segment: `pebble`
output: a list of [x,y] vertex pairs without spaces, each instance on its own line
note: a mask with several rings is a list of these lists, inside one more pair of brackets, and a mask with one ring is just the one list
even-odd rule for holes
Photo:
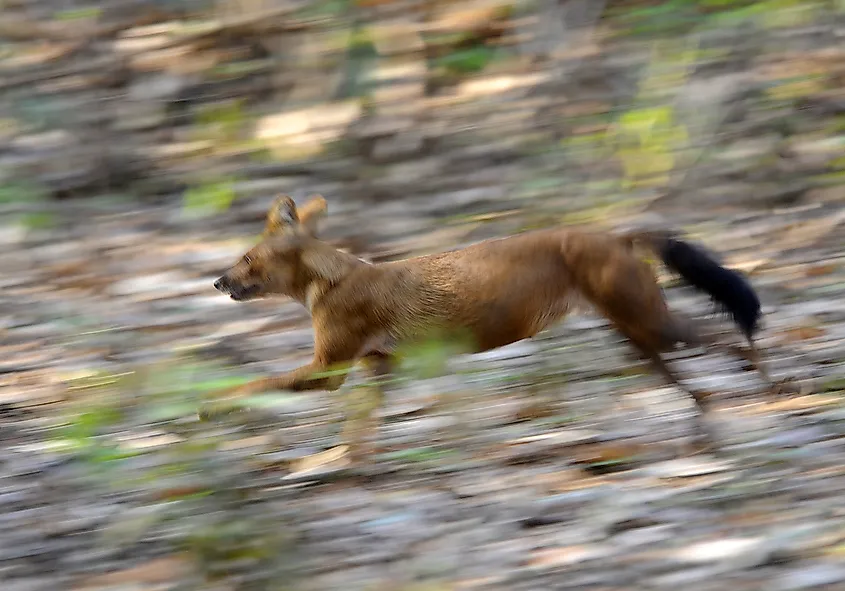
[[792,570],[779,576],[771,587],[772,591],[798,591],[812,589],[820,589],[830,590],[835,589],[837,585],[845,585],[845,567],[841,564],[822,563],[818,564],[804,565],[798,569]]

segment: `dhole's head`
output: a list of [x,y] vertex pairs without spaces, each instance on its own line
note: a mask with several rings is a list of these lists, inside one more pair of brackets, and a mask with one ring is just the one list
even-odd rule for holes
[[290,196],[283,195],[276,198],[268,212],[265,228],[259,243],[243,255],[241,259],[214,283],[214,287],[238,302],[273,295],[279,295],[302,298],[314,276],[303,257],[303,251],[319,250],[325,245],[315,240],[317,220],[327,212],[326,200],[322,196],[314,195],[299,211]]

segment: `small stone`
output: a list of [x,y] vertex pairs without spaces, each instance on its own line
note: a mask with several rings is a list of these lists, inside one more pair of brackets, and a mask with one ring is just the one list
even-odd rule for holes
[[706,580],[710,580],[722,574],[719,568],[708,567],[686,568],[682,570],[654,577],[649,582],[656,587],[661,589],[665,588],[674,589],[688,587],[693,584],[699,584]]
[[687,478],[708,475],[726,471],[731,469],[731,465],[726,462],[696,458],[685,458],[662,462],[653,465],[644,469],[646,473],[659,478]]
[[450,416],[420,417],[383,426],[384,436],[392,440],[397,443],[402,442],[408,442],[417,439],[422,435],[431,434],[434,432],[455,427],[457,423],[457,418]]
[[675,558],[684,563],[693,564],[721,563],[732,570],[737,569],[751,568],[765,563],[770,558],[770,550],[763,538],[728,538],[694,544],[681,549],[675,554]]
[[377,25],[372,28],[373,43],[378,53],[384,56],[420,52],[425,49],[425,43],[420,34],[417,26],[412,23],[392,23],[383,25]]
[[833,434],[819,427],[803,427],[782,432],[770,437],[765,438],[760,444],[768,446],[786,448],[800,448],[818,442],[832,438]]
[[186,80],[182,77],[167,73],[158,73],[151,75],[138,77],[129,88],[128,97],[134,101],[163,101],[171,99],[177,96],[180,91],[186,86]]
[[820,168],[826,166],[837,158],[840,158],[845,148],[845,137],[841,136],[835,136],[828,138],[798,141],[791,146],[792,151],[803,165],[810,168]]
[[385,138],[377,140],[371,156],[373,162],[382,164],[395,162],[415,156],[422,152],[423,144],[423,138],[418,132],[408,131],[389,138]]
[[15,139],[10,146],[14,149],[30,151],[55,150],[67,147],[74,143],[74,138],[69,132],[61,130],[56,130],[41,133],[25,135]]
[[593,560],[597,560],[609,557],[612,553],[611,549],[596,545],[588,545],[586,546],[573,546],[542,549],[533,553],[528,563],[532,568],[541,569],[564,567],[569,567]]
[[832,585],[845,583],[845,564],[820,563],[807,566],[802,566],[778,578],[770,587],[773,591],[799,591],[808,589],[829,590],[835,589]]

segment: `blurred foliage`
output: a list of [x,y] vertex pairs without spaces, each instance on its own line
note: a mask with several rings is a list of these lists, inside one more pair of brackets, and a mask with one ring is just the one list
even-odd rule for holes
[[636,143],[632,146],[619,147],[618,154],[623,163],[625,171],[623,189],[634,188],[641,184],[654,182],[662,184],[668,181],[668,173],[674,168],[675,162],[674,154],[677,143],[682,145],[688,140],[684,127],[675,123],[671,107],[653,107],[633,110],[621,116],[618,127],[620,135],[626,134],[633,135]]
[[193,215],[208,215],[224,211],[229,208],[236,196],[233,180],[229,179],[208,181],[190,188],[184,194],[184,206],[187,212]]
[[40,184],[25,179],[4,181],[0,180],[0,205],[18,206],[25,211],[13,216],[18,224],[27,230],[41,230],[48,229],[56,223],[55,216],[47,210],[47,191]]
[[47,96],[40,95],[36,96],[13,96],[9,110],[14,116],[21,127],[37,131],[42,131],[54,128],[61,128],[65,121],[66,113],[64,113],[60,102]]
[[470,336],[462,334],[454,334],[446,335],[433,330],[428,336],[402,346],[396,351],[396,358],[401,365],[401,369],[410,379],[429,379],[440,376],[450,371],[448,367],[449,361],[457,356],[465,353],[474,349]]
[[362,25],[355,25],[349,35],[346,52],[345,76],[338,90],[338,98],[343,99],[354,97],[366,98],[370,95],[375,83],[371,75],[377,61],[378,55],[372,38],[371,31]]
[[[306,24],[275,32],[249,20],[252,15],[281,8],[274,3],[144,0],[161,13],[154,28],[138,25],[128,38],[146,39],[151,49],[137,51],[142,65],[99,77],[86,71],[74,78],[73,53],[61,48],[33,49],[28,42],[6,44],[12,63],[55,51],[56,57],[35,62],[42,69],[56,68],[56,75],[27,86],[16,85],[7,102],[15,125],[30,134],[59,128],[71,136],[89,124],[102,125],[105,121],[80,123],[68,116],[68,97],[95,90],[111,108],[122,93],[134,98],[117,109],[104,109],[106,126],[116,117],[130,119],[127,128],[140,153],[153,155],[132,178],[164,172],[168,182],[139,184],[139,191],[121,189],[123,194],[141,194],[150,189],[176,193],[174,186],[191,188],[182,195],[187,211],[219,212],[232,205],[234,180],[208,171],[224,161],[277,161],[361,157],[361,144],[386,144],[383,119],[388,111],[374,99],[374,90],[394,66],[423,67],[423,83],[428,96],[482,74],[501,70],[509,74],[535,67],[544,74],[548,62],[573,65],[581,56],[556,57],[558,50],[568,53],[566,34],[534,55],[544,19],[569,21],[545,2],[483,2],[464,9],[448,2],[423,3],[425,19],[407,48],[377,52],[381,35],[389,36],[392,24],[381,12],[403,8],[392,0],[305,0],[289,16]],[[705,32],[742,32],[754,36],[768,29],[812,23],[834,10],[845,10],[845,0],[609,0],[584,26],[595,27],[597,43],[613,50],[613,38],[642,37],[655,48],[634,104],[627,104],[628,91],[600,99],[608,112],[566,116],[567,124],[580,119],[578,129],[561,141],[551,139],[540,123],[514,132],[520,155],[577,163],[586,170],[610,158],[619,161],[619,170],[600,169],[586,181],[566,184],[592,196],[663,184],[680,167],[676,153],[699,141],[702,123],[676,111],[672,97],[686,85],[691,69],[705,63],[731,59],[731,48],[718,37],[697,46]],[[290,123],[273,149],[253,138],[259,118],[275,111],[321,103],[330,103],[349,98],[363,109],[364,137],[323,134],[312,121]],[[762,82],[771,106],[797,107],[800,102],[827,90],[838,81],[820,65],[819,71],[795,72]],[[86,30],[86,19],[108,27],[115,20],[110,10],[95,3],[71,3],[49,13],[50,19]],[[562,166],[527,180],[522,192],[537,198],[553,194],[560,183]],[[445,141],[477,145],[497,137],[481,123],[468,126],[465,140],[451,136]],[[87,196],[108,183],[81,177],[71,194]],[[179,48],[170,65],[158,55],[151,66],[143,65],[159,45]],[[42,90],[43,81],[73,79],[67,91]],[[438,124],[450,125],[451,106],[443,107],[444,119],[440,121],[440,106],[430,110]],[[53,154],[38,154],[45,160],[62,158],[64,145]],[[404,125],[423,124],[416,115],[400,122]],[[31,226],[45,226],[46,219],[32,218]],[[119,56],[103,52],[106,63]],[[63,195],[70,192],[63,187],[51,190]],[[62,37],[54,26],[48,36]],[[358,168],[359,179],[365,176],[365,165]],[[185,43],[198,34],[199,43]],[[119,167],[113,178],[123,178]]]
[[0,182],[0,204],[27,203],[44,199],[46,195],[42,187],[34,183],[21,180],[10,181],[4,182]]
[[54,13],[54,19],[61,21],[73,21],[83,19],[96,19],[100,17],[103,11],[98,7],[94,6],[87,6],[85,7],[71,8]]
[[354,7],[354,0],[321,0],[319,1],[310,3],[298,13],[300,16],[316,18],[317,17],[340,17],[349,14],[350,10]]
[[480,72],[492,62],[501,51],[495,48],[484,45],[479,45],[469,48],[452,51],[442,56],[432,60],[432,65],[436,68],[442,68],[450,74],[457,75]]
[[674,42],[666,41],[654,43],[650,65],[640,84],[639,92],[634,101],[633,108],[621,114],[615,125],[608,129],[608,139],[616,148],[616,152],[624,167],[623,190],[644,186],[662,186],[669,182],[670,175],[676,167],[676,154],[686,148],[689,142],[687,128],[677,120],[670,98],[666,96],[667,89],[682,88],[687,81],[690,72],[697,60],[697,47],[690,44],[696,41],[681,40]]
[[[61,422],[49,433],[53,446],[81,462],[91,479],[89,485],[137,498],[136,507],[125,512],[103,532],[101,541],[104,545],[138,543],[150,536],[166,538],[175,550],[189,553],[206,583],[233,575],[231,589],[293,589],[292,571],[293,531],[281,522],[268,523],[251,507],[264,498],[259,486],[242,477],[251,469],[226,453],[227,445],[239,438],[236,422],[215,430],[197,419],[197,409],[208,393],[244,381],[236,379],[208,379],[214,368],[182,358],[164,364],[118,375],[95,373],[69,381],[75,400]],[[143,424],[142,434],[153,429],[157,434],[147,444],[137,429]]]
[[199,138],[213,140],[217,147],[224,147],[238,144],[242,139],[244,131],[249,121],[244,111],[242,100],[232,100],[224,102],[200,105],[196,119],[197,126],[196,133]]
[[698,29],[733,26],[748,22],[768,28],[776,28],[806,24],[812,21],[817,11],[830,3],[825,0],[673,0],[658,2],[631,0],[620,0],[608,2],[607,15],[618,20],[628,32],[638,35],[655,35],[686,32],[694,28]]

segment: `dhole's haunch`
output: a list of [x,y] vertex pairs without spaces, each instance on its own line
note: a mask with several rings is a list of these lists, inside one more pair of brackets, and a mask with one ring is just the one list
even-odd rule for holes
[[[345,380],[345,370],[361,361],[377,376],[389,375],[397,346],[435,332],[471,337],[471,351],[481,352],[529,338],[562,319],[579,302],[586,301],[628,339],[663,377],[692,396],[703,417],[707,410],[707,393],[685,388],[660,356],[677,344],[725,346],[737,351],[750,361],[770,387],[775,387],[760,362],[754,339],[761,311],[758,297],[745,277],[719,264],[711,255],[668,232],[601,233],[565,228],[539,230],[481,242],[459,250],[376,264],[367,263],[318,239],[317,222],[328,211],[324,197],[315,194],[300,210],[289,196],[279,196],[269,210],[262,239],[215,282],[214,287],[238,301],[275,296],[290,296],[308,309],[313,321],[315,348],[312,362],[283,375],[259,379],[226,393],[244,395],[273,390],[298,391],[339,388]],[[749,343],[748,350],[699,335],[691,320],[669,310],[652,267],[638,256],[636,246],[655,252],[664,264],[727,310]],[[697,420],[697,432],[703,441],[712,443],[702,422]]]

